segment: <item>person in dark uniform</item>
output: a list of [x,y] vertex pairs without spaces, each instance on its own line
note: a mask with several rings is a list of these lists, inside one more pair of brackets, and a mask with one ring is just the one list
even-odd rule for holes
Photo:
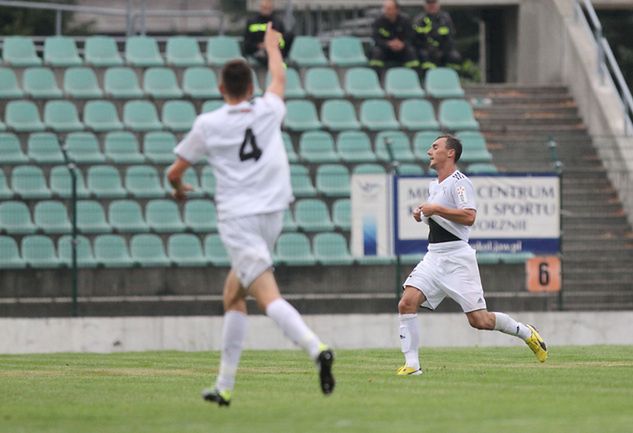
[[454,47],[454,43],[455,27],[449,14],[441,9],[440,5],[438,0],[426,0],[424,10],[424,12],[416,17],[413,24],[414,36],[414,43],[422,69],[426,70],[441,66],[453,65],[461,62],[461,56]]
[[268,22],[272,22],[273,29],[282,34],[280,45],[283,57],[287,56],[292,40],[292,34],[286,31],[283,21],[275,16],[274,11],[273,0],[261,0],[259,4],[259,13],[248,20],[246,26],[244,34],[244,54],[255,59],[262,65],[267,65],[267,56],[263,42],[267,24]]
[[415,68],[419,66],[416,54],[412,44],[412,28],[411,21],[404,15],[400,11],[398,3],[393,0],[386,0],[383,5],[383,14],[374,21],[372,30],[372,34],[375,45],[371,52],[370,66],[378,68],[385,67],[386,63],[396,63],[406,67]]

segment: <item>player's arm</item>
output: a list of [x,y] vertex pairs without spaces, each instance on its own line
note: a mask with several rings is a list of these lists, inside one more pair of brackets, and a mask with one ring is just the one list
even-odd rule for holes
[[272,22],[268,22],[266,32],[264,38],[264,45],[268,58],[268,68],[271,78],[270,83],[266,90],[266,92],[274,93],[281,98],[284,98],[286,78],[285,68],[279,45],[282,35],[277,31],[272,28]]
[[[448,208],[437,204],[425,202],[417,208],[421,214],[427,217],[437,215],[450,221],[460,224],[470,226],[474,224],[476,217],[476,210],[468,208],[464,209]],[[414,216],[415,218],[415,211]]]
[[182,200],[186,199],[186,193],[193,189],[191,185],[185,184],[182,180],[184,173],[191,165],[188,161],[178,156],[176,160],[169,168],[167,174],[167,178],[174,191],[172,193],[173,197],[178,200]]

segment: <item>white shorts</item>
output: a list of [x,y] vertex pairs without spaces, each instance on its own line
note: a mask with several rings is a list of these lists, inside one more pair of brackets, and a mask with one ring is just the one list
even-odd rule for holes
[[462,241],[455,241],[429,245],[429,250],[422,260],[414,269],[404,283],[403,287],[411,286],[421,291],[427,299],[421,306],[435,310],[447,295],[457,302],[465,313],[486,308],[485,300],[476,258],[476,251],[466,243]]
[[254,280],[273,265],[272,257],[274,246],[282,230],[284,211],[253,215],[235,218],[218,222],[218,229],[220,237],[226,249],[231,261],[231,267],[238,277],[242,286],[248,288]]

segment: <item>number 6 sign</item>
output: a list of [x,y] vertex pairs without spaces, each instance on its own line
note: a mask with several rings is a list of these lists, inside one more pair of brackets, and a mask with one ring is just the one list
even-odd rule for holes
[[555,256],[545,256],[541,257],[535,257],[526,261],[527,288],[529,292],[558,292],[561,288],[561,272],[560,259]]

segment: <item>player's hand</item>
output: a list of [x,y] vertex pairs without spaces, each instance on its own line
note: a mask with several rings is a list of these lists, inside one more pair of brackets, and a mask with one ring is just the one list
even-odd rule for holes
[[421,205],[419,206],[417,206],[413,211],[413,217],[417,222],[421,222],[422,218],[421,217],[422,213],[422,209]]
[[188,184],[181,184],[180,188],[172,190],[172,197],[178,201],[182,201],[186,199],[187,197],[187,193],[191,191],[193,191],[193,189],[192,185]]
[[279,45],[282,37],[281,33],[277,31],[272,28],[272,22],[268,22],[266,30],[264,37],[264,46],[267,52],[268,51],[279,49]]
[[422,213],[425,217],[429,217],[435,214],[436,210],[436,209],[435,205],[431,203],[426,202],[419,206],[421,207],[420,208]]

